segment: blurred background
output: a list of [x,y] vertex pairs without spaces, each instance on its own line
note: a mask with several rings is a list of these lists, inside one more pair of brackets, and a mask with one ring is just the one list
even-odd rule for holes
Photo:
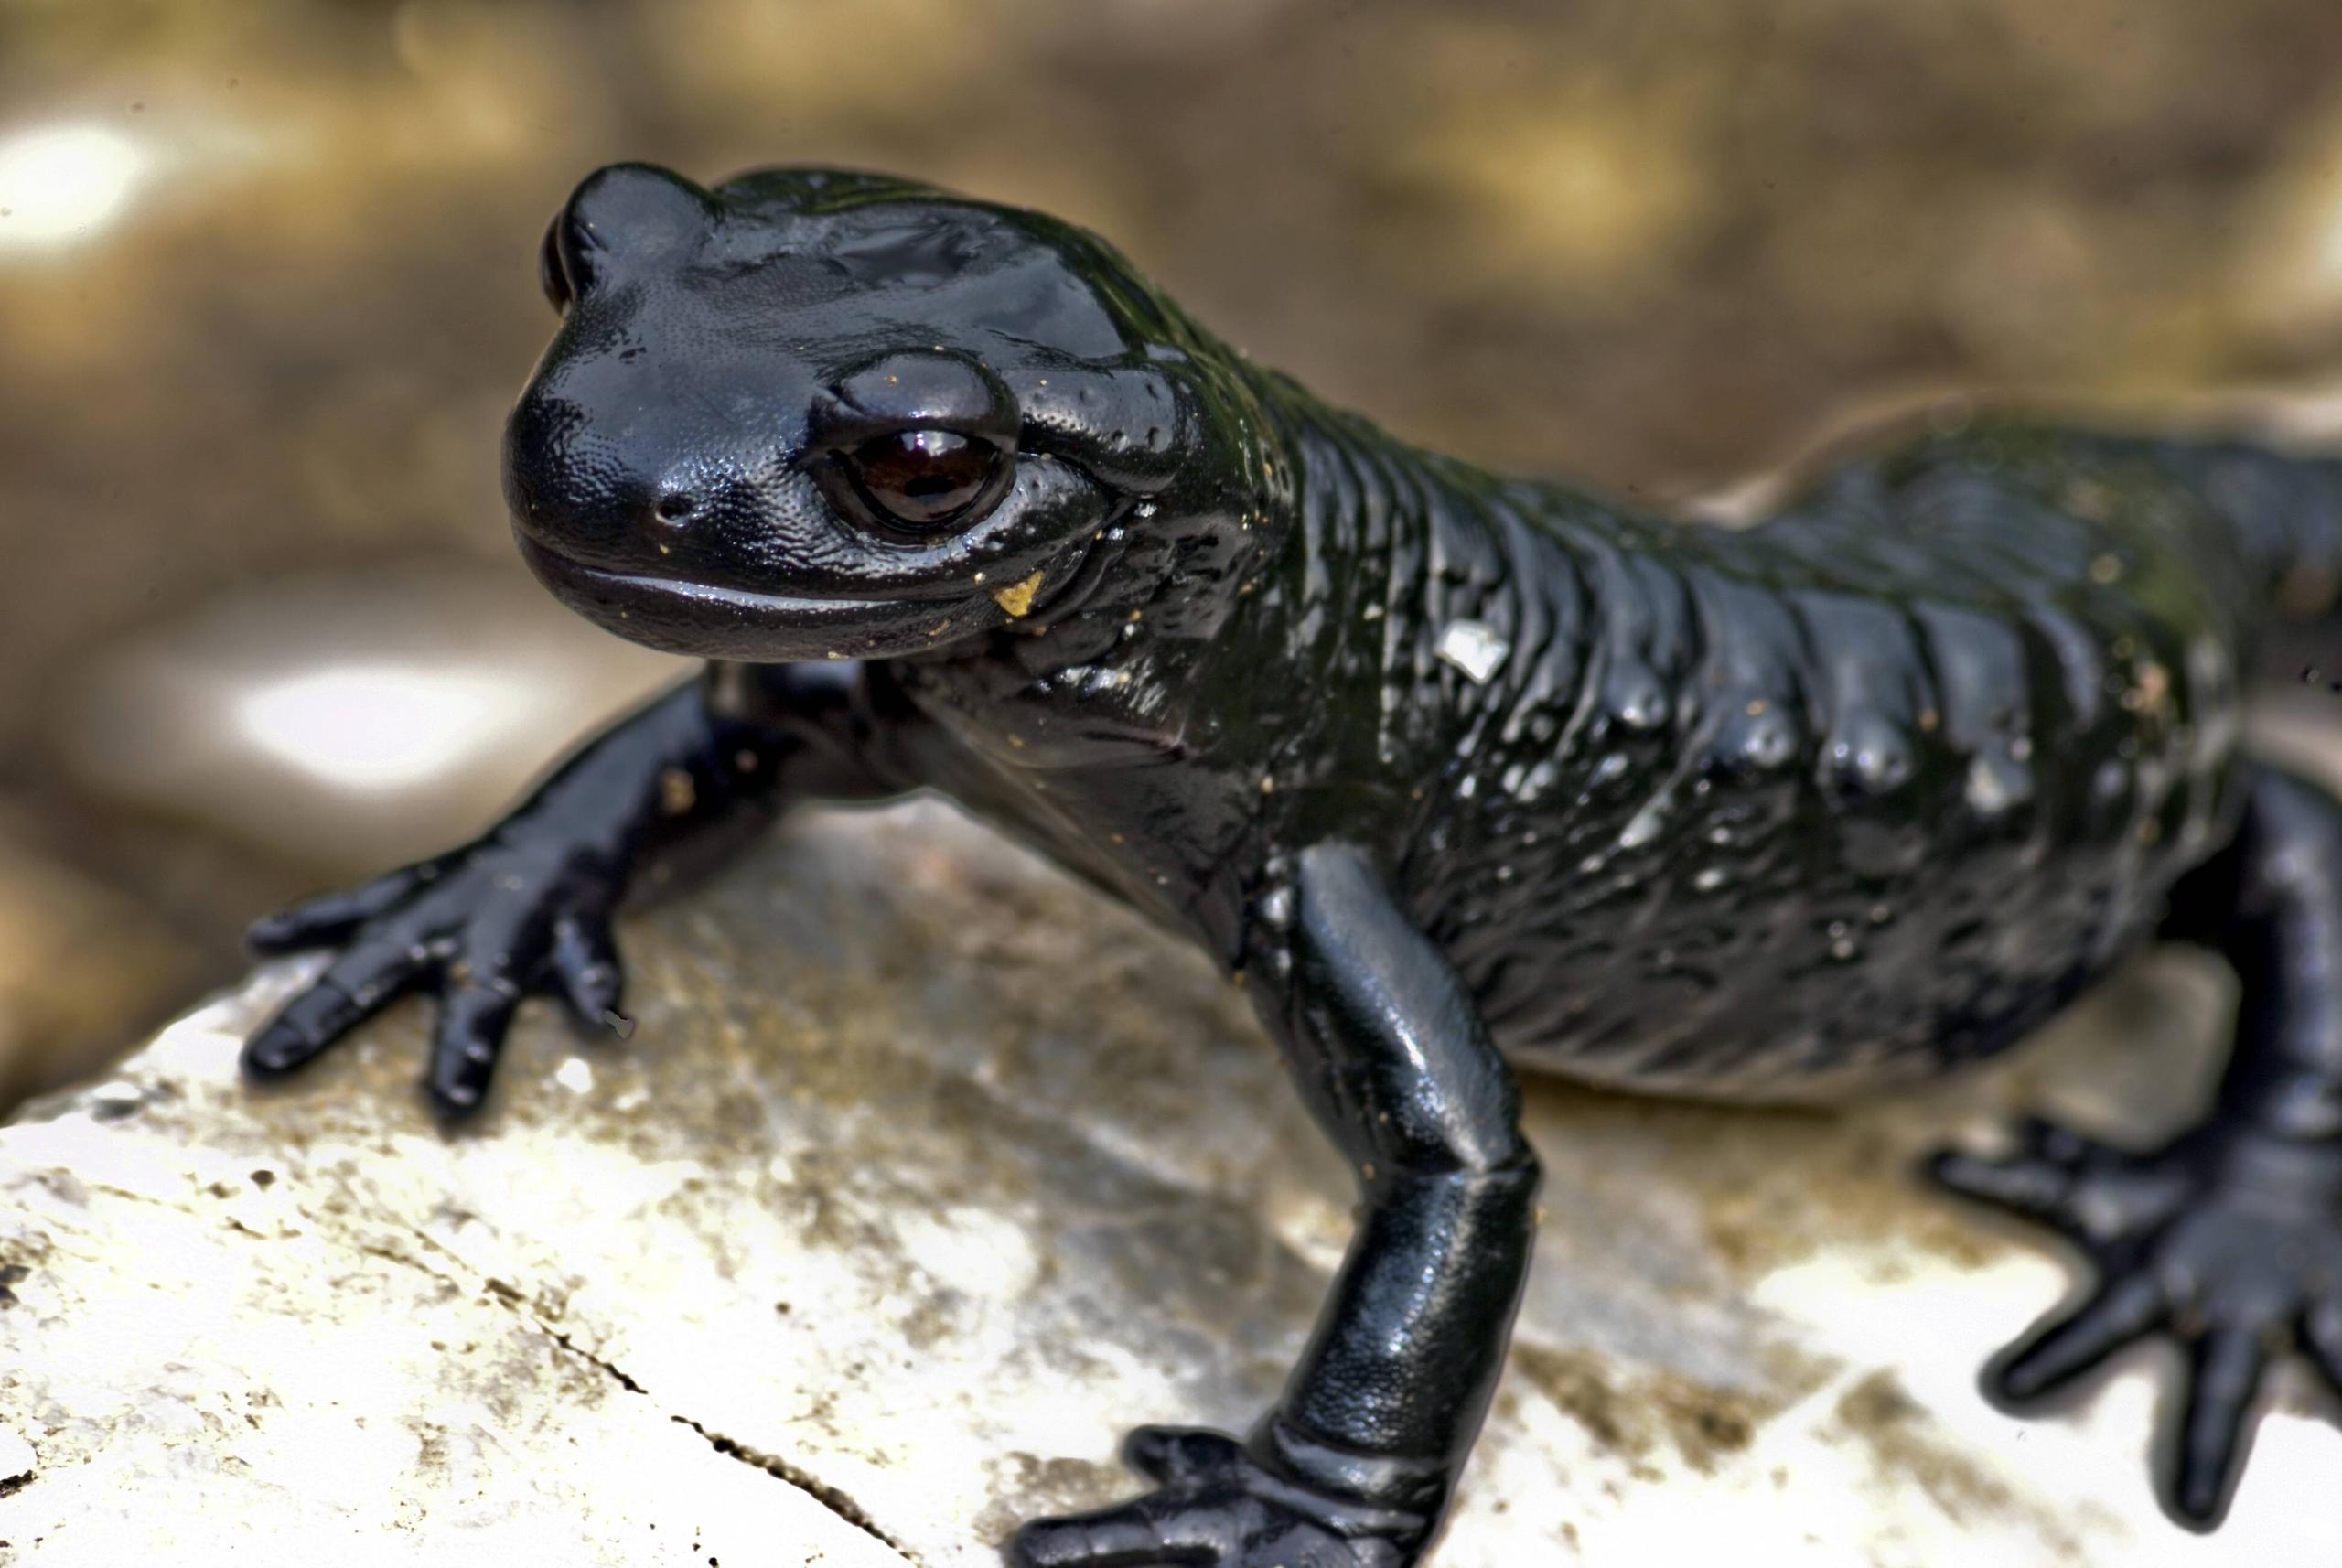
[[2162,409],[2222,388],[2276,386],[2315,416],[2342,385],[2342,8],[2326,0],[1795,0],[1366,4],[1347,0],[634,0],[628,2],[6,0],[0,23],[0,1101],[98,1064],[151,1022],[239,970],[238,929],[274,902],[467,836],[580,730],[677,671],[571,620],[532,585],[510,549],[495,472],[500,419],[553,324],[534,282],[541,229],[578,176],[608,159],[650,157],[705,179],[763,162],[874,166],[1052,210],[1101,230],[1229,338],[1409,435],[1499,464],[1665,499],[1716,488],[1876,407],[1963,390]]

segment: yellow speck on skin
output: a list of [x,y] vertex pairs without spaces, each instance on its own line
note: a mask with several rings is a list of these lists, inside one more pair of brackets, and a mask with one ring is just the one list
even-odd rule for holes
[[1263,776],[1259,783],[1261,791],[1263,795],[1273,794],[1275,787],[1273,778],[1270,776]]
[[1940,716],[1938,711],[1932,708],[1921,710],[1918,715],[1918,725],[1923,732],[1931,733],[1939,727]]
[[1134,623],[1142,619],[1143,610],[1134,608],[1130,611],[1128,618],[1129,621]]
[[1022,749],[1026,744],[1022,737],[1012,734],[1006,736],[1012,748]]
[[951,627],[951,621],[948,617],[930,629],[929,636],[932,638],[940,636]]
[[843,660],[845,656],[842,651],[834,650],[830,650],[825,651],[825,657],[830,660]]
[[1037,569],[1026,578],[1010,586],[995,590],[993,597],[1011,618],[1021,618],[1028,612],[1033,599],[1043,579],[1044,570]]
[[1759,716],[1767,711],[1768,704],[1765,699],[1753,699],[1746,704],[1746,712],[1748,716]]

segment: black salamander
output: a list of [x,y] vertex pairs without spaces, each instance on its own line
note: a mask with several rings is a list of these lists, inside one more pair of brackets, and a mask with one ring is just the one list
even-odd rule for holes
[[2189,1364],[2163,1492],[2179,1520],[2208,1528],[2227,1506],[2267,1364],[2290,1342],[2342,1381],[2342,803],[2239,750],[2241,687],[2264,623],[2328,610],[2342,579],[2342,466],[2260,449],[1984,422],[1845,460],[1741,531],[1649,516],[1561,485],[1508,480],[1400,442],[1229,350],[1080,229],[880,177],[777,169],[704,189],[661,169],[618,165],[586,179],[547,233],[543,279],[563,324],[509,421],[505,478],[519,548],[563,601],[618,635],[707,660],[706,675],[609,729],[478,842],[259,923],[259,948],[340,951],[246,1048],[256,1075],[293,1070],[403,992],[437,998],[428,1090],[450,1114],[478,1106],[521,999],[548,991],[594,1027],[621,1005],[610,917],[641,865],[679,840],[760,822],[789,803],[940,790],[1209,949],[1248,983],[1308,1106],[1359,1174],[1357,1236],[1285,1394],[1248,1435],[1143,1427],[1126,1455],[1155,1488],[1121,1508],[1026,1526],[1009,1555],[1042,1568],[1165,1562],[1396,1568],[1427,1552],[1494,1388],[1528,1262],[1539,1168],[1519,1130],[1509,1063],[1636,1090],[1756,1100],[1810,1099],[1938,1072],[2011,1046],[2141,942],[2186,939],[2224,952],[2243,980],[2232,1065],[2201,1122],[2164,1149],[2124,1152],[2036,1122],[2010,1157],[1939,1156],[1943,1182],[2059,1230],[2096,1263],[2095,1294],[1994,1364],[1992,1389],[2029,1402],[2148,1334],[2177,1335]]

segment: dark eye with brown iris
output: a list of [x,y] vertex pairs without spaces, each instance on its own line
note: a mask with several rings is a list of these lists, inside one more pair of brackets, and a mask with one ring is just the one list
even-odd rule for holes
[[900,431],[865,442],[848,455],[856,483],[874,507],[896,522],[915,529],[933,528],[951,521],[982,496],[1000,468],[1001,450],[980,438],[938,430]]

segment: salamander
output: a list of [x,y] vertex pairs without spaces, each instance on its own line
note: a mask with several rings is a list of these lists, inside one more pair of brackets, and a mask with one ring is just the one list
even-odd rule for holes
[[518,549],[553,595],[619,637],[704,660],[704,674],[607,730],[476,842],[258,922],[257,949],[338,950],[244,1048],[253,1076],[293,1071],[404,993],[436,998],[427,1091],[449,1116],[480,1105],[515,1009],[546,993],[593,1028],[623,1021],[612,916],[644,865],[686,841],[753,829],[790,804],[939,791],[1208,950],[1252,995],[1310,1112],[1357,1174],[1357,1232],[1284,1393],[1247,1434],[1147,1425],[1124,1452],[1148,1487],[1130,1503],[1023,1526],[1005,1549],[1025,1568],[1169,1563],[1394,1568],[1424,1561],[1491,1397],[1529,1262],[1540,1168],[1518,1125],[1515,1067],[1637,1091],[1752,1101],[1817,1100],[1937,1074],[2011,1047],[2143,942],[2185,940],[2225,954],[2242,981],[2230,1065],[2199,1122],[2162,1148],[2122,1149],[2036,1121],[1999,1156],[1949,1149],[1931,1166],[1943,1184],[2058,1231],[2095,1266],[2095,1290],[1993,1362],[1987,1390],[2025,1406],[2147,1336],[2175,1337],[2187,1360],[2159,1491],[2178,1521],[2209,1529],[2230,1498],[2267,1369],[2290,1345],[2342,1383],[2342,801],[2240,748],[2240,720],[2263,628],[2331,610],[2342,578],[2342,462],[2255,445],[1987,417],[1841,454],[1742,528],[1660,515],[1568,484],[1503,478],[1397,439],[1231,350],[1092,233],[1048,217],[878,176],[781,167],[704,187],[652,166],[618,164],[586,177],[550,224],[541,270],[560,325],[506,426],[503,478]]

